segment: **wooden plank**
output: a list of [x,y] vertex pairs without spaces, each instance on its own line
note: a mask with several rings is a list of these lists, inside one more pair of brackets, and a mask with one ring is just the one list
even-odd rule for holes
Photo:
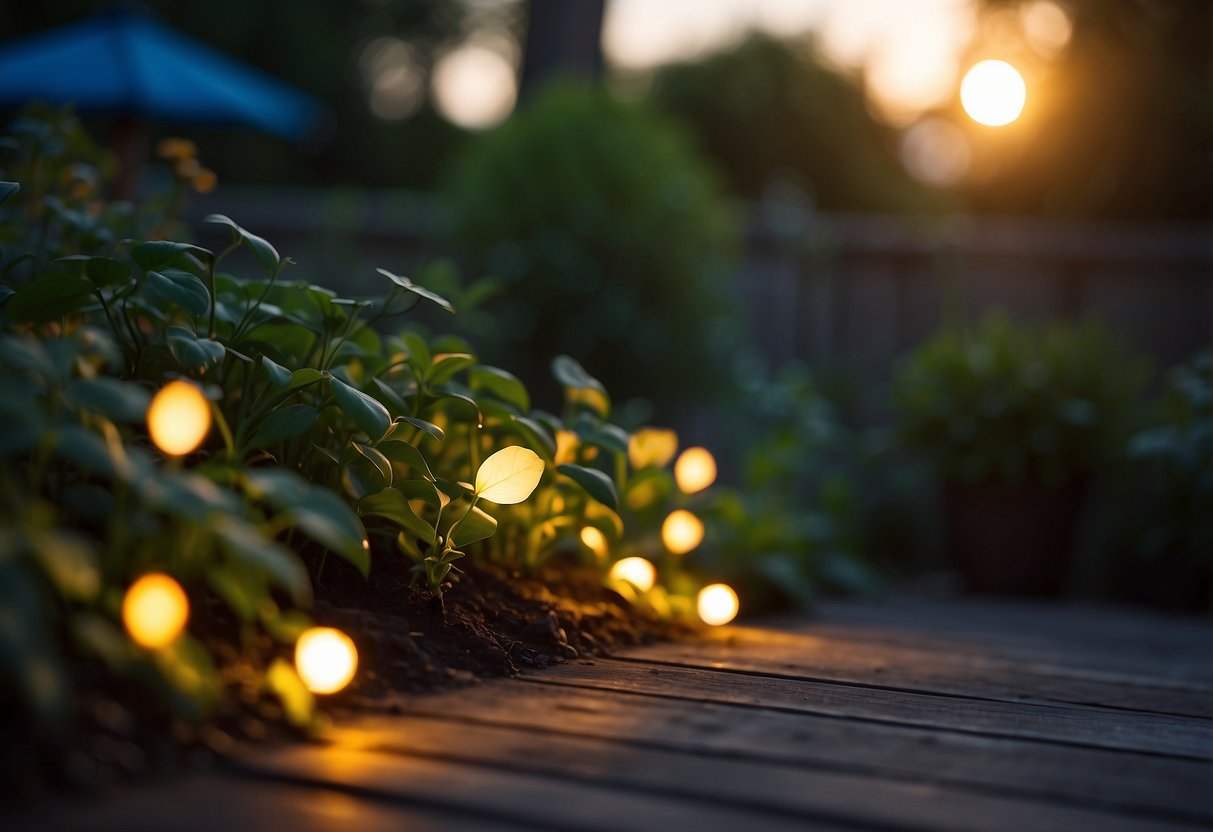
[[591,738],[635,746],[691,753],[716,759],[745,760],[973,791],[980,794],[1028,799],[1178,820],[1212,821],[1209,783],[1213,783],[1213,765],[1186,760],[1023,741],[782,711],[758,710],[729,704],[632,695],[590,688],[575,688],[507,680],[449,692],[437,697],[403,697],[390,707],[411,714],[467,724],[520,728],[553,736]]
[[870,688],[860,686],[748,675],[741,685],[735,676],[692,668],[648,666],[606,659],[595,662],[567,664],[540,674],[526,672],[523,678],[544,684],[581,686],[699,702],[710,701],[902,725],[1053,743],[1124,750],[1200,760],[1213,759],[1213,726],[1206,720],[1127,712],[1105,712],[1094,709],[1009,703]]
[[829,603],[821,605],[817,617],[807,620],[801,617],[770,621],[770,625],[789,632],[854,639],[865,638],[882,642],[942,651],[963,651],[989,657],[1000,657],[1171,680],[1194,682],[1205,688],[1213,683],[1213,627],[1207,616],[1173,616],[1127,608],[983,598],[940,601],[905,599],[884,603]]
[[511,727],[471,725],[456,721],[406,716],[364,719],[330,733],[328,739],[337,747],[467,763],[620,789],[619,800],[630,800],[629,792],[655,793],[700,804],[747,811],[751,816],[746,828],[754,828],[770,818],[793,817],[809,823],[851,823],[867,827],[965,832],[1008,832],[1086,829],[1116,831],[1202,828],[1195,825],[1173,824],[1158,817],[1129,817],[1087,809],[981,794],[928,784],[889,780],[769,763],[704,756],[696,753],[647,748],[609,740],[562,736]]
[[[349,748],[294,745],[260,754],[241,764],[242,770],[255,776],[358,789],[360,794],[407,804],[416,801],[452,807],[471,805],[493,817],[541,828],[581,830],[630,830],[668,832],[672,829],[694,829],[709,832],[732,832],[759,827],[751,810],[635,791],[626,793],[597,783],[530,774],[496,767],[450,763],[441,760]],[[759,817],[760,828],[774,832],[804,830],[803,821],[770,813]],[[853,825],[823,821],[814,825],[825,830],[853,829]]]
[[386,804],[338,790],[264,782],[211,774],[151,783],[103,798],[66,800],[34,812],[3,819],[5,829],[47,832],[166,832],[220,832],[288,830],[292,832],[329,832],[337,828],[369,832],[445,832],[455,827],[468,832],[517,832],[519,825],[490,820],[468,811],[436,812],[429,808]]
[[1084,705],[1202,718],[1213,718],[1213,689],[1200,692],[1098,679],[1077,679],[1051,672],[1052,668],[1020,662],[983,660],[979,658],[904,647],[782,633],[777,631],[733,628],[713,634],[711,641],[664,644],[622,651],[613,657],[681,666],[778,675],[803,679],[858,683],[876,687],[1048,705]]

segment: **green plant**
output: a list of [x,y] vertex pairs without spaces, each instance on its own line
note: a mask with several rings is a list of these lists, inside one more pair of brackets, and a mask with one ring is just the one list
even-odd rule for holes
[[452,241],[471,272],[494,275],[500,295],[491,303],[497,320],[496,329],[474,333],[489,351],[519,357],[574,353],[624,399],[641,395],[658,399],[661,405],[684,405],[687,397],[702,396],[719,385],[718,367],[728,356],[726,279],[734,238],[731,220],[707,170],[675,129],[638,104],[620,102],[601,89],[566,86],[553,88],[475,145],[460,159],[448,190]]
[[946,480],[1058,486],[1088,477],[1116,451],[1130,426],[1135,402],[1144,380],[1144,370],[1095,326],[1015,327],[1003,316],[990,316],[974,329],[944,330],[910,354],[896,377],[894,389],[900,439],[906,446],[929,454]]

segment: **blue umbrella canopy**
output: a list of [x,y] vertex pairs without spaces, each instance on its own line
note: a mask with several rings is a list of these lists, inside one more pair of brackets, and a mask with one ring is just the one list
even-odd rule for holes
[[74,103],[78,112],[106,113],[186,123],[245,126],[297,141],[315,132],[327,115],[322,105],[309,95],[171,29],[142,11],[114,10],[0,46],[0,107],[17,107],[35,99],[57,104]]

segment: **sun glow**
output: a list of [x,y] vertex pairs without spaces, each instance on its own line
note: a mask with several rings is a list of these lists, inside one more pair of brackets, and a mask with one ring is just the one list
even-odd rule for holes
[[699,546],[704,537],[704,526],[702,521],[692,512],[683,509],[679,509],[670,513],[662,524],[661,533],[663,542],[668,550],[675,555],[681,555],[690,552]]
[[153,398],[147,412],[147,421],[149,433],[154,444],[164,453],[174,456],[183,456],[192,452],[205,440],[211,425],[211,408],[199,387],[191,382],[175,380],[163,387]]
[[1026,99],[1026,85],[1020,73],[1012,66],[1004,61],[996,60],[985,60],[973,66],[964,77],[960,90],[961,102],[966,112],[974,121],[987,126],[1004,126],[1016,120],[1022,112]]
[[697,607],[700,618],[706,623],[713,626],[720,626],[733,620],[737,615],[739,608],[739,599],[734,590],[726,584],[718,583],[703,588],[698,594]]

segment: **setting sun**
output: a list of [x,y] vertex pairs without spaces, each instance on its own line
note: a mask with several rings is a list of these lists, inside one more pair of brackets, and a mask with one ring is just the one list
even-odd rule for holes
[[1022,112],[1026,99],[1026,85],[1020,73],[1007,62],[996,60],[985,60],[973,66],[964,77],[960,90],[961,102],[966,112],[974,121],[987,126],[1002,126],[1013,122]]

